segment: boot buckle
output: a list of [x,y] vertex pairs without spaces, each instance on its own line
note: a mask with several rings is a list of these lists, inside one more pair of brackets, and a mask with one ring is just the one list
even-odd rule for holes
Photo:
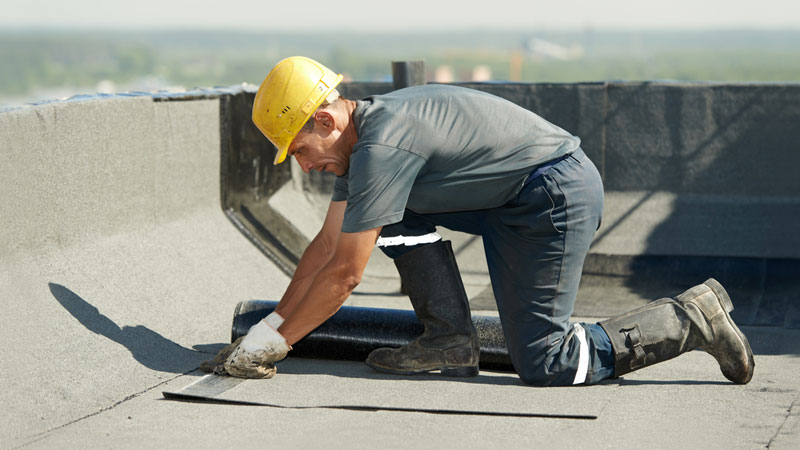
[[638,324],[633,327],[633,328],[625,330],[629,343],[634,355],[630,362],[630,367],[632,371],[646,366],[646,354],[641,343],[641,333]]

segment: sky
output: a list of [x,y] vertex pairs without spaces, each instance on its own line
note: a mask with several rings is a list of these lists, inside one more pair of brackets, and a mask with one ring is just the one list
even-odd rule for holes
[[486,29],[645,29],[800,28],[800,0],[679,0],[661,1],[639,0],[498,0],[471,1],[413,0],[341,0],[337,2],[318,0],[101,0],[0,0],[0,30],[44,28],[93,29],[145,28],[172,29],[201,28],[256,31],[334,31],[338,29],[369,32],[376,31]]

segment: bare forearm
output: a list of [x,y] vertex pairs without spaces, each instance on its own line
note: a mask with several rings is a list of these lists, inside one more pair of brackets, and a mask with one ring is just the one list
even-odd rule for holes
[[328,263],[317,275],[302,300],[295,303],[295,308],[291,314],[287,316],[279,331],[285,338],[289,345],[293,345],[328,319],[337,311],[359,283],[355,278],[346,275],[344,271]]
[[324,266],[330,261],[333,251],[321,239],[315,239],[308,246],[300,260],[290,283],[276,308],[276,312],[284,318],[289,317],[296,309],[299,303],[306,294],[314,279]]
[[341,233],[337,239],[337,246],[334,253],[320,271],[314,276],[302,297],[292,303],[294,310],[285,316],[285,320],[278,330],[291,346],[324,322],[335,313],[359,283],[381,229],[379,227],[355,233]]

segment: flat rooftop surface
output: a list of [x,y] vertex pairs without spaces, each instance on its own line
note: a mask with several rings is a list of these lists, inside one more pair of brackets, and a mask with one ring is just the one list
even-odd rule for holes
[[[8,429],[3,448],[302,448],[538,448],[631,448],[796,449],[800,443],[800,421],[798,417],[800,331],[779,328],[745,327],[756,355],[756,371],[752,382],[744,386],[733,385],[723,378],[714,359],[698,350],[670,361],[591,387],[537,388],[523,385],[513,373],[482,371],[478,378],[450,379],[433,374],[414,377],[395,377],[377,373],[359,362],[289,358],[279,364],[276,377],[269,380],[222,380],[226,387],[204,391],[222,399],[273,405],[266,406],[166,400],[162,392],[178,392],[205,375],[189,368],[185,374],[170,375],[143,388],[131,386],[124,396],[99,405],[93,411],[65,423],[52,422],[41,432],[27,435]],[[209,357],[220,344],[186,362],[187,367]],[[532,413],[521,417],[513,414]]]

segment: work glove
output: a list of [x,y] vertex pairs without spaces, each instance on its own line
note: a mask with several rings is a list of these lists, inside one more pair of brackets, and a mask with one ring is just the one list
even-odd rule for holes
[[238,377],[249,378],[271,378],[276,372],[274,362],[283,359],[291,348],[286,344],[285,340],[276,330],[284,322],[281,316],[274,312],[252,327],[246,336],[242,336],[221,350],[213,359],[202,363],[200,369],[205,372],[221,375],[227,374]]
[[226,372],[230,375],[243,378],[265,378],[264,374],[271,371],[274,375],[274,362],[284,359],[291,348],[283,337],[277,330],[276,321],[265,319],[250,328],[247,334],[229,356],[223,366]]

